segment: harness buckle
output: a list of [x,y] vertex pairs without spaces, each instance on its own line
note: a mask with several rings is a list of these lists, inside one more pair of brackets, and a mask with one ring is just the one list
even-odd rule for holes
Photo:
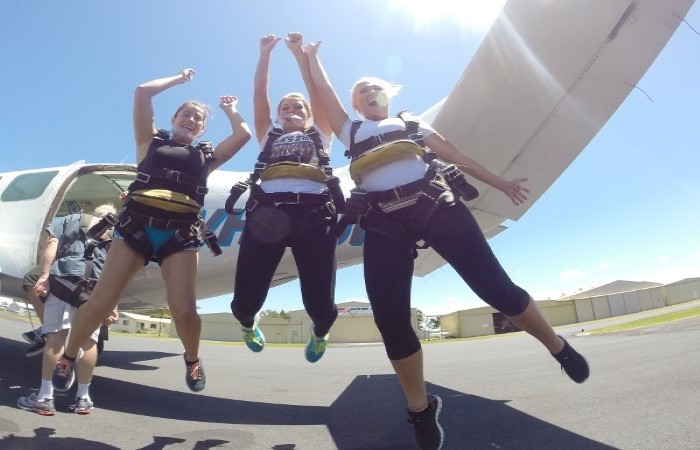
[[197,194],[201,194],[205,195],[209,192],[209,188],[205,186],[197,186],[196,191]]
[[247,212],[249,213],[253,211],[260,203],[258,200],[253,200],[253,202],[250,207],[249,205],[246,209]]
[[135,180],[144,183],[148,183],[150,180],[151,176],[148,174],[141,172],[137,172],[137,174]]
[[415,132],[417,133],[412,133],[408,134],[407,138],[415,142],[418,141],[423,141],[423,135],[421,132]]
[[[130,215],[128,214],[120,214],[119,217],[119,226],[122,227],[126,227],[132,220]],[[126,221],[122,222],[122,217],[126,217]]]
[[171,180],[179,183],[180,181],[180,177],[182,173],[178,171],[170,169],[166,169],[164,176],[165,179]]
[[267,163],[258,161],[258,162],[255,163],[254,168],[255,171],[263,171],[266,169],[267,165]]
[[165,223],[165,226],[161,227],[167,229],[168,220],[161,220],[154,218],[156,217],[149,216],[146,221],[148,226],[150,226],[156,228],[162,228],[158,225]]

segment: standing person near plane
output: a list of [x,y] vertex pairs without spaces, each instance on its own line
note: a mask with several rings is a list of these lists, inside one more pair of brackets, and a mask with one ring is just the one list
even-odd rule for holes
[[[89,227],[97,225],[100,219],[107,214],[114,214],[115,208],[109,203],[97,207],[92,215],[80,213],[68,215],[56,221],[46,229],[48,236],[34,288],[37,295],[45,298],[42,330],[45,337],[44,341],[40,388],[36,392],[18,399],[17,406],[25,410],[48,416],[55,414],[54,391],[51,378],[52,372],[58,361],[71,327],[71,322],[80,301],[80,294],[88,291],[100,275],[111,239],[106,225],[99,232],[99,236],[88,236]],[[79,344],[83,355],[76,364],[78,386],[75,400],[71,408],[76,414],[89,414],[94,408],[89,389],[98,355],[97,346],[100,324]],[[114,323],[119,313],[115,310],[102,318],[107,324]],[[75,289],[83,285],[84,289]]]
[[287,94],[279,102],[276,113],[278,125],[273,125],[268,90],[270,56],[275,46],[282,38],[271,35],[260,38],[260,55],[254,78],[254,112],[256,136],[260,143],[261,150],[256,168],[247,183],[238,184],[241,193],[250,187],[251,193],[246,209],[246,222],[241,241],[235,279],[234,295],[231,304],[232,312],[242,325],[246,344],[254,352],[263,351],[265,338],[258,325],[259,312],[263,305],[277,267],[287,247],[291,247],[298,269],[303,303],[313,322],[310,339],[304,353],[309,362],[316,362],[323,356],[328,342],[328,333],[338,314],[334,299],[336,261],[335,252],[337,239],[332,230],[337,221],[336,209],[344,202],[344,197],[331,170],[329,163],[331,132],[323,107],[317,101],[316,90],[309,71],[308,60],[302,49],[303,37],[300,33],[288,33],[286,44],[296,59],[309,95],[309,103],[300,92]]
[[439,449],[445,437],[437,419],[443,405],[440,397],[428,393],[423,373],[423,356],[420,343],[412,327],[410,317],[410,293],[416,243],[422,239],[447,261],[481,299],[506,315],[513,323],[539,340],[561,365],[569,377],[577,383],[583,383],[589,376],[588,362],[553,330],[529,294],[513,283],[497,260],[468,208],[455,195],[473,198],[477,192],[465,180],[462,171],[500,190],[517,205],[525,201],[529,190],[522,184],[527,179],[504,180],[464,155],[425,122],[410,114],[400,113],[399,118],[389,118],[389,102],[399,87],[377,78],[362,78],[354,85],[351,92],[352,107],[363,120],[351,120],[332,87],[318,58],[319,42],[305,46],[314,82],[333,130],[348,150],[347,154],[351,159],[350,173],[357,185],[346,206],[346,216],[356,215],[365,231],[364,258],[365,284],[377,325],[382,335],[386,350],[408,402],[409,422],[413,423],[417,442],[423,449]]
[[128,281],[151,259],[159,263],[166,289],[167,301],[179,336],[184,347],[185,377],[188,388],[196,393],[204,388],[206,379],[199,354],[201,322],[196,310],[195,286],[199,249],[203,241],[212,246],[212,251],[218,250],[213,233],[208,230],[199,215],[207,191],[206,181],[209,174],[231,158],[250,138],[250,130],[236,109],[237,97],[221,96],[219,105],[228,118],[233,132],[212,151],[211,144],[195,140],[204,133],[209,110],[205,104],[195,101],[187,101],[178,108],[171,120],[171,131],[157,130],[154,125],[153,97],[171,87],[189,82],[196,72],[189,67],[174,76],[146,82],[135,89],[133,114],[138,174],[131,185],[119,215],[114,240],[101,277],[88,303],[78,311],[71,335],[64,354],[56,366],[53,378],[54,388],[59,391],[69,390],[79,345],[117,303]]

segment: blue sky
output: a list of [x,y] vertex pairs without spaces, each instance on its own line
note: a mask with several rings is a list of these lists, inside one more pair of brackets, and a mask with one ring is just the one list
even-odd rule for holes
[[[359,76],[376,75],[406,86],[392,104],[393,113],[408,108],[420,114],[449,93],[485,33],[485,18],[494,11],[481,11],[485,2],[435,0],[430,2],[358,0],[339,2],[298,1],[294,2],[143,0],[58,2],[41,0],[29,2],[8,1],[0,17],[2,68],[0,121],[8,133],[4,135],[2,171],[61,165],[84,159],[90,162],[135,162],[131,116],[133,87],[144,81],[175,74],[187,66],[198,70],[194,82],[167,91],[154,99],[158,127],[167,127],[170,114],[183,100],[194,98],[217,106],[220,94],[238,95],[240,111],[252,126],[252,81],[261,35],[302,31],[307,41],[323,40],[322,56],[332,81],[347,108],[349,87]],[[697,108],[700,103],[700,36],[684,22],[642,80],[621,107],[585,150],[528,212],[489,242],[511,277],[537,299],[556,298],[620,279],[666,283],[700,275],[700,240],[698,236],[700,185],[698,178],[700,131]],[[423,278],[414,278],[413,305],[430,315],[483,305],[447,265]],[[270,98],[275,99],[290,91],[304,90],[294,62],[285,46],[279,45],[272,56]],[[360,266],[338,272],[336,301],[366,300]],[[301,309],[298,283],[294,282],[272,289],[264,309]],[[221,169],[248,172],[259,150],[252,141]],[[225,117],[216,107],[206,138],[218,143],[230,131]],[[228,296],[200,302],[203,312],[228,311]],[[685,18],[696,30],[700,29],[700,6],[695,5]],[[334,165],[346,165],[340,144],[334,145]],[[435,6],[430,15],[415,12],[426,3]]]

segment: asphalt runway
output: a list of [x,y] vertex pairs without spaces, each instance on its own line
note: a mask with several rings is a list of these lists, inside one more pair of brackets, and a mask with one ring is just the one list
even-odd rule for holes
[[[39,386],[40,357],[24,358],[27,345],[19,335],[30,328],[26,323],[0,318],[0,343],[3,361],[0,367],[0,449],[212,449],[367,449],[402,450],[415,448],[412,426],[405,421],[405,401],[381,345],[330,345],[323,359],[314,365],[305,361],[302,347],[269,347],[257,355],[242,345],[204,343],[201,352],[207,375],[207,388],[197,395],[186,390],[179,340],[111,335],[99,364],[90,390],[96,409],[88,416],[79,416],[66,410],[75,393],[56,397],[57,415],[46,417],[16,408],[16,398]],[[431,391],[443,397],[442,425],[446,433],[445,449],[698,449],[700,434],[700,317],[649,329],[597,336],[576,336],[574,326],[557,329],[591,362],[591,378],[580,386],[569,380],[541,345],[522,333],[468,341],[448,341],[424,345],[426,376]]]

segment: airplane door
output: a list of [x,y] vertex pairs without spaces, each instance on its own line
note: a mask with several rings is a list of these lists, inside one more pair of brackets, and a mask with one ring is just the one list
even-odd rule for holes
[[0,175],[0,270],[3,275],[22,279],[25,273],[36,265],[40,243],[38,238],[55,211],[54,201],[59,192],[64,191],[68,183],[69,174],[78,169],[71,166],[64,168],[58,168],[5,173]]

